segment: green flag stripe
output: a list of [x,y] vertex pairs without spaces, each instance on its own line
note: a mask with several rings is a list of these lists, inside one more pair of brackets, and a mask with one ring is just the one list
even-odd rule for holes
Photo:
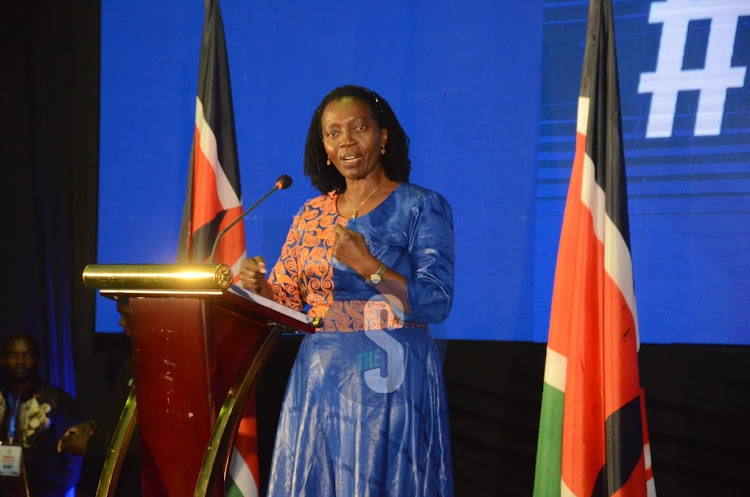
[[564,399],[565,393],[545,382],[543,390],[535,476],[533,497],[559,497],[561,490],[561,456],[562,434]]
[[231,475],[228,475],[225,481],[225,497],[244,497],[240,489],[231,477]]

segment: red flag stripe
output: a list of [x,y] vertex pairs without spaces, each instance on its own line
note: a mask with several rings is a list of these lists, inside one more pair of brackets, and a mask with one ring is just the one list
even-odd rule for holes
[[583,168],[582,163],[585,152],[586,135],[579,132],[576,136],[576,149],[566,202],[558,251],[558,256],[555,273],[555,284],[552,298],[548,347],[564,357],[567,357],[571,329],[575,329],[575,323],[571,322],[574,317],[573,294],[572,290],[578,279],[577,274],[584,274],[577,266],[583,262],[574,254],[583,253],[588,253],[586,246],[589,240],[580,236],[587,234],[581,228],[586,221],[581,216],[590,217],[590,211],[583,208],[583,204],[580,200]]
[[[588,274],[596,274],[601,245],[594,232],[592,214],[582,201],[586,137],[585,132],[576,135],[576,152],[567,197],[555,276],[548,347],[566,358],[564,411],[562,441],[561,481],[562,495],[589,496],[593,486],[593,477],[604,464],[604,435],[597,420],[603,420],[602,404],[589,398],[591,392],[581,388],[578,383],[583,375],[599,376],[586,369],[589,364],[600,364],[600,357],[584,358],[600,349],[596,343],[580,343],[601,325],[592,313],[587,312],[589,302],[596,302],[599,294],[595,279],[579,277]],[[579,108],[588,106],[586,101],[579,102]]]
[[[236,225],[223,236],[218,245],[215,256],[216,261],[233,266],[245,256],[245,245],[244,230],[241,226]],[[227,211],[218,227],[220,231],[225,228],[242,213],[242,207],[235,207]]]
[[224,210],[217,192],[217,180],[214,169],[204,151],[197,144],[200,137],[200,129],[196,126],[195,135],[195,143],[193,169],[193,192],[192,233],[194,233],[207,224],[213,221],[219,213]]
[[232,185],[229,181],[219,161],[216,137],[208,122],[206,120],[203,111],[203,107],[200,98],[196,98],[196,141],[199,145],[198,147],[213,171],[216,181],[216,191],[220,200],[220,204],[225,210],[237,206],[241,206],[241,201]]
[[[201,150],[196,150],[194,155],[193,206],[192,218],[193,220],[191,233],[195,233],[202,227],[209,223],[214,222],[218,215],[223,212],[225,213],[219,228],[221,229],[236,219],[243,212],[241,204],[223,205],[220,196],[217,191],[219,187],[215,171],[203,154]],[[242,234],[240,243],[244,246],[244,225],[238,224],[224,236],[226,237],[238,233]],[[196,136],[198,132],[196,128]]]
[[258,455],[256,450],[257,442],[257,434],[255,410],[255,394],[254,390],[249,397],[247,408],[252,414],[247,416],[242,419],[238,429],[235,441],[235,446],[254,474],[258,474],[259,470],[258,468],[259,464]]

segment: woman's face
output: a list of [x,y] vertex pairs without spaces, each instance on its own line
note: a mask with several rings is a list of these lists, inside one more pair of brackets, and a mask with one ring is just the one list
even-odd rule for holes
[[329,158],[341,175],[348,180],[365,178],[373,171],[380,167],[380,149],[387,143],[387,130],[379,128],[368,105],[353,97],[345,97],[338,100],[331,101],[325,108],[321,117],[321,121],[324,147]]

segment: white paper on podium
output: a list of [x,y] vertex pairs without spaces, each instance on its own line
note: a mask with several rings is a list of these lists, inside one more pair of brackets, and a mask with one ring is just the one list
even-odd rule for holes
[[301,312],[294,310],[262,296],[249,291],[237,285],[233,285],[225,291],[233,293],[249,300],[257,304],[275,311],[286,316],[304,323],[313,326],[313,318]]

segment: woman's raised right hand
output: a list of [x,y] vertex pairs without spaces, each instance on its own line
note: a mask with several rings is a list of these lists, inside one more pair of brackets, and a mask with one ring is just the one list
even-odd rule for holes
[[273,292],[266,278],[267,271],[265,261],[262,256],[257,256],[245,259],[241,262],[240,271],[240,282],[243,287],[255,293],[268,298],[273,298]]

